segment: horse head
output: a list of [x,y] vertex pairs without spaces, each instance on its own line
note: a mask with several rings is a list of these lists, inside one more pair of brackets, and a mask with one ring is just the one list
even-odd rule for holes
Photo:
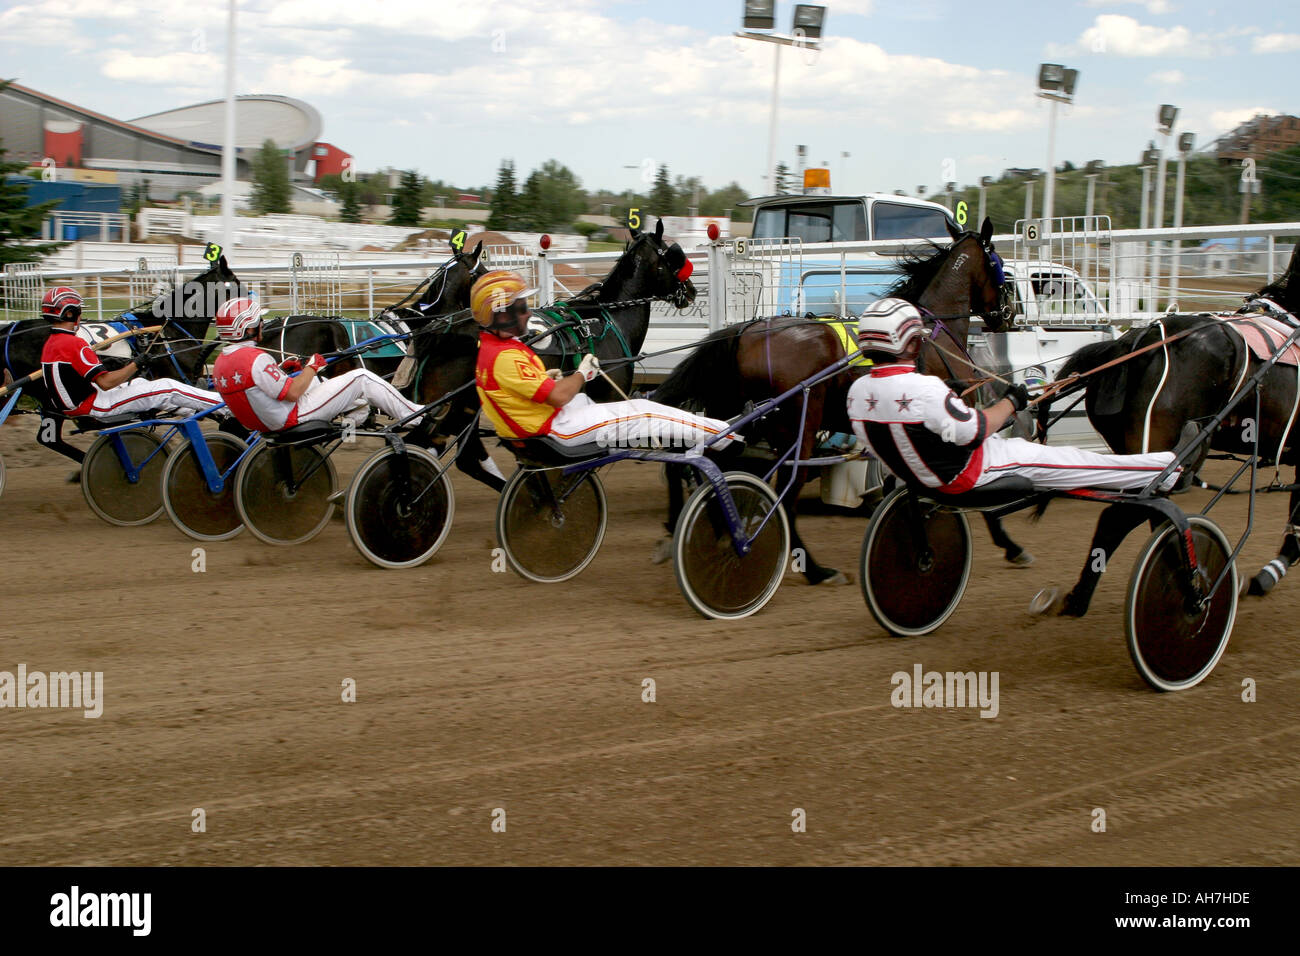
[[1300,244],[1294,251],[1285,271],[1272,282],[1262,288],[1255,294],[1247,298],[1247,302],[1259,298],[1267,298],[1294,315],[1300,314]]
[[[992,242],[993,226],[990,218],[986,217],[979,232],[961,231],[950,223],[945,224],[953,241],[948,253],[948,268],[955,274],[965,273],[967,277],[960,280],[968,287],[968,307],[973,314],[980,315],[989,331],[1002,331],[1009,323],[1014,313],[1014,289],[1006,278],[1002,261]],[[972,255],[971,250],[977,246],[979,255]]]
[[[664,223],[660,219],[653,234],[630,228],[632,236],[625,248],[623,261],[631,260],[634,265],[632,275],[638,286],[634,297],[649,296],[667,300],[677,309],[688,308],[694,301],[698,290],[690,280],[693,265],[677,242],[664,243]],[[618,270],[618,266],[605,283],[607,297],[614,294],[608,288]],[[632,294],[625,286],[615,295],[626,298]]]

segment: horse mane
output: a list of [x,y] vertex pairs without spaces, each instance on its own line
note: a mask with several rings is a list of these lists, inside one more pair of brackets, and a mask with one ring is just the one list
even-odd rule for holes
[[936,277],[952,251],[952,246],[944,247],[928,240],[920,252],[908,251],[899,258],[897,263],[904,275],[886,291],[885,297],[898,297],[914,303]]
[[603,279],[593,283],[565,301],[571,304],[590,304],[598,300],[599,295],[605,287],[617,283],[621,285],[630,279],[637,266],[637,257],[628,255],[636,243],[647,235],[643,233],[630,240],[625,245],[624,254],[620,256],[607,276]]

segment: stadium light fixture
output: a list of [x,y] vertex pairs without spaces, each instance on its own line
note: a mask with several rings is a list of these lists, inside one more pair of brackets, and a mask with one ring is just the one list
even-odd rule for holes
[[775,0],[745,0],[742,24],[745,29],[770,30],[775,28]]
[[1079,75],[1077,70],[1067,68],[1060,64],[1044,63],[1039,66],[1037,96],[1049,100],[1050,104],[1047,166],[1043,202],[1043,219],[1048,222],[1054,217],[1055,171],[1054,152],[1055,146],[1057,103],[1071,104]]

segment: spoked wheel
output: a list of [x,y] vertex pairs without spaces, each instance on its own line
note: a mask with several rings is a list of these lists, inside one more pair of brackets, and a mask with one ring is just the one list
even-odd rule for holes
[[915,517],[908,499],[909,490],[902,486],[888,495],[875,511],[867,529],[860,556],[860,581],[865,601],[876,620],[888,632],[899,637],[924,635],[940,627],[958,607],[968,581],[972,560],[972,541],[968,521],[963,513],[940,508],[930,503],[916,502]]
[[3,459],[4,458],[0,457],[0,495],[2,495],[5,487],[5,469]]
[[235,474],[235,500],[238,517],[254,536],[267,543],[277,545],[294,545],[310,540],[327,526],[335,508],[331,498],[337,487],[337,475],[332,461],[314,446],[273,446],[263,441],[246,456]]
[[[1128,588],[1125,615],[1128,649],[1138,672],[1153,688],[1163,691],[1183,690],[1195,686],[1213,670],[1226,648],[1233,627],[1238,599],[1238,580],[1235,562],[1215,594],[1193,613],[1187,609],[1183,587],[1179,585],[1181,541],[1173,525],[1166,523],[1154,532],[1139,555]],[[1189,516],[1190,531],[1198,565],[1197,578],[1202,591],[1206,594],[1229,561],[1232,549],[1222,532],[1208,517]]]
[[541,583],[553,583],[566,580],[580,573],[596,555],[605,534],[607,519],[606,499],[602,483],[593,470],[565,476],[557,469],[519,469],[509,479],[499,499],[496,518],[498,541],[511,567],[524,578]]
[[[188,438],[170,455],[162,477],[163,503],[168,515],[179,530],[196,540],[217,541],[232,538],[244,529],[235,507],[233,467],[247,447],[243,441],[230,434],[215,432],[204,436],[205,450],[197,449]],[[210,460],[217,473],[224,476],[222,491],[212,492],[200,464],[204,457]]]
[[[402,457],[391,446],[382,449],[363,463],[351,482],[346,501],[345,513],[348,532],[357,548],[366,558],[380,567],[401,568],[417,566],[431,558],[444,541],[450,529],[454,512],[454,497],[451,483],[433,455],[422,449],[407,445]],[[400,477],[401,457],[405,458],[408,479],[403,483]]]
[[[81,468],[81,489],[91,509],[105,521],[120,526],[147,525],[163,512],[162,475],[166,462],[167,452],[165,448],[153,454],[163,443],[151,431],[141,428],[98,437],[87,452]],[[148,463],[139,470],[137,481],[130,481],[113,442],[114,437],[121,439],[129,458],[137,468],[149,457]]]
[[773,489],[753,475],[730,471],[723,476],[739,517],[739,530],[748,537],[753,536],[749,550],[743,557],[737,553],[724,509],[713,486],[704,480],[685,504],[673,535],[674,563],[678,585],[688,603],[703,616],[716,619],[737,619],[749,616],[766,606],[781,584],[789,553],[790,536],[787,517]]

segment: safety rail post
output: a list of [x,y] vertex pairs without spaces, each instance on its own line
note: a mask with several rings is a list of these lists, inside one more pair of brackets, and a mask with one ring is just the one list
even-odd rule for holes
[[544,249],[538,253],[538,270],[539,306],[548,307],[554,303],[554,285],[553,266],[546,253]]
[[708,248],[708,260],[709,278],[707,299],[709,308],[708,321],[709,332],[714,332],[722,328],[726,322],[727,297],[726,292],[730,282],[729,260],[721,239],[711,243]]
[[371,317],[375,316],[374,301],[374,272],[373,268],[367,268],[367,314]]
[[96,287],[97,319],[103,322],[103,297],[102,274],[96,277]]

